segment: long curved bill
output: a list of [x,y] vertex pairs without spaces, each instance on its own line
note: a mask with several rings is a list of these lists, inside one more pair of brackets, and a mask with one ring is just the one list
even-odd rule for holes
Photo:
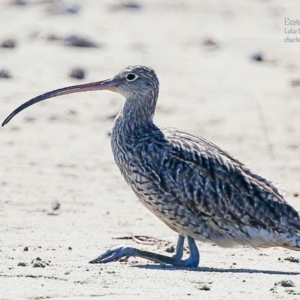
[[26,108],[34,104],[47,99],[55,97],[73,93],[90,91],[99,90],[109,90],[115,92],[117,92],[116,87],[116,81],[113,77],[113,79],[111,79],[95,82],[84,84],[71,86],[58,89],[45,93],[34,98],[26,102],[21,105],[16,109],[3,121],[2,126],[6,125],[14,116]]

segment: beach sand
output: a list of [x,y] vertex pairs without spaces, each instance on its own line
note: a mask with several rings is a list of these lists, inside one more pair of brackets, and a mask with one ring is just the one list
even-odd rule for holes
[[[288,38],[300,38],[300,34],[287,33],[292,29],[300,30],[300,25],[285,25],[285,18],[299,19],[300,1],[262,1],[181,0],[121,2],[115,1],[65,1],[69,11],[79,9],[78,13],[68,13],[59,2],[35,0],[23,5],[12,5],[18,1],[0,1],[0,43],[9,39],[16,43],[14,48],[0,48],[0,69],[10,73],[11,79],[0,78],[0,120],[4,119],[12,110],[30,98],[51,90],[70,85],[110,78],[126,66],[133,64],[149,65],[155,69],[160,80],[160,94],[155,121],[160,126],[170,126],[205,137],[227,151],[257,172],[277,183],[285,193],[287,201],[300,211],[300,42],[284,41]],[[123,180],[112,156],[109,134],[113,119],[123,103],[122,96],[108,92],[89,92],[52,99],[33,106],[18,115],[6,126],[0,130],[0,299],[246,299],[300,299],[300,252],[277,248],[258,250],[245,247],[226,249],[207,244],[197,243],[202,257],[198,269],[181,269],[155,264],[146,260],[131,258],[126,262],[118,262],[102,265],[89,265],[88,261],[95,258],[110,247],[125,244],[167,255],[171,245],[176,243],[178,236],[143,206]],[[152,245],[141,245],[132,240],[119,240],[115,238],[132,235],[143,235],[167,241]],[[70,36],[84,37],[95,43],[98,47],[74,47],[67,44]],[[68,77],[73,68],[82,68],[87,72],[83,80]],[[60,204],[59,210],[51,209],[56,202]]]

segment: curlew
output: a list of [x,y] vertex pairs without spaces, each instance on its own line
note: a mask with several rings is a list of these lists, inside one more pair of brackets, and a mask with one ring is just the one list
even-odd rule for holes
[[[240,245],[248,245],[256,248],[277,246],[300,251],[300,217],[298,212],[286,202],[282,194],[272,182],[258,175],[232,156],[204,138],[171,128],[158,128],[153,121],[159,91],[159,81],[153,69],[140,65],[127,67],[111,79],[57,89],[31,99],[12,112],[5,120],[2,125],[6,124],[18,113],[30,105],[50,98],[72,93],[96,90],[109,90],[123,95],[126,99],[113,124],[111,135],[111,145],[115,161],[126,181],[143,204],[162,221],[179,235],[175,255],[170,257],[126,246],[120,246],[109,250],[89,263],[108,263],[125,257],[136,256],[160,263],[186,267],[197,267],[199,263],[199,253],[195,240],[214,243],[220,246],[229,247]],[[183,260],[183,246],[186,238],[190,249],[189,257]]]

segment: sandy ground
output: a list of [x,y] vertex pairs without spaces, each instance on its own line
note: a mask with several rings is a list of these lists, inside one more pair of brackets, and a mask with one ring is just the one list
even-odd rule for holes
[[[1,0],[0,5],[0,42],[9,39],[16,40],[16,48],[0,48],[0,68],[10,71],[11,79],[0,78],[0,120],[4,119],[11,111],[26,100],[49,90],[73,84],[110,78],[128,64],[143,64],[152,66],[157,72],[161,83],[160,99],[155,120],[160,126],[173,126],[205,137],[228,151],[258,172],[278,183],[286,193],[286,198],[295,208],[300,209],[300,88],[297,83],[300,79],[299,43],[284,42],[285,32],[284,18],[299,19],[300,1],[224,1],[218,0],[186,1],[139,1],[140,8],[126,8],[117,1],[76,1],[82,6],[77,14],[57,13],[56,6],[48,1],[28,1],[27,5],[11,5],[12,1]],[[108,248],[122,243],[168,255],[166,243],[151,246],[139,245],[132,241],[120,241],[113,238],[132,235],[146,235],[175,243],[178,236],[142,206],[124,182],[113,160],[108,133],[114,116],[122,104],[122,97],[108,92],[94,92],[53,99],[36,105],[21,113],[0,131],[0,299],[203,299],[300,299],[300,253],[277,248],[258,251],[247,248],[226,249],[198,243],[201,254],[201,267],[192,270],[161,266],[139,259],[102,265],[89,265],[88,261],[96,257]],[[63,39],[72,34],[83,36],[102,46],[97,48],[82,48],[66,46],[63,41],[50,39],[55,36]],[[85,80],[70,79],[69,74],[73,67],[83,67],[87,72]],[[260,51],[264,61],[253,61],[250,56]],[[58,211],[52,211],[51,204],[56,201],[62,205]]]

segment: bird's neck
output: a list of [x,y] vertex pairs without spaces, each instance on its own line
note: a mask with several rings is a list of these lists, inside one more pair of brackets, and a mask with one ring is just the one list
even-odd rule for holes
[[136,99],[127,99],[114,121],[113,127],[111,133],[111,145],[115,160],[125,178],[127,173],[124,162],[123,157],[131,154],[129,154],[144,136],[156,128],[156,127],[153,123],[153,118],[156,104],[157,96],[156,98],[152,98],[147,101]]
[[155,111],[157,99],[157,95],[150,94],[148,95],[144,95],[143,98],[133,97],[126,100],[123,105],[119,113],[117,118],[121,119],[121,120],[129,125],[130,124],[134,126],[141,126],[142,124],[153,123],[153,118]]
[[155,110],[157,95],[156,98],[147,99],[143,98],[143,100],[135,99],[127,99],[114,121],[111,134],[111,141],[114,149],[125,147],[126,144],[131,144],[139,140],[144,134],[156,126],[153,123],[153,117]]

